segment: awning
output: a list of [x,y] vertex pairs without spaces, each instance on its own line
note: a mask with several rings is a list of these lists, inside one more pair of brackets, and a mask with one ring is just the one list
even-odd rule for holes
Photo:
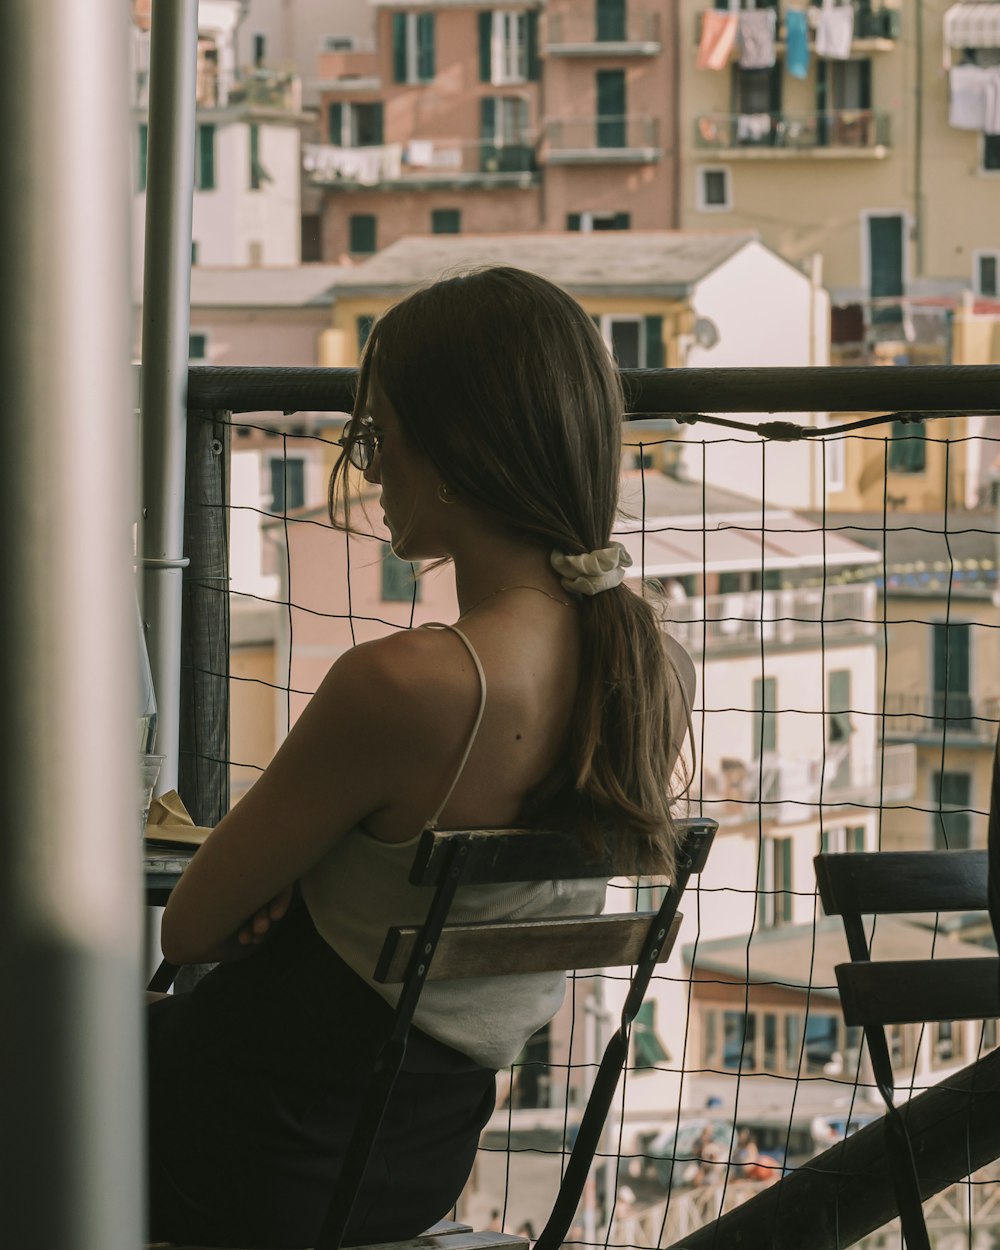
[[944,42],[947,49],[970,48],[1000,48],[1000,0],[967,0],[951,6],[944,14]]

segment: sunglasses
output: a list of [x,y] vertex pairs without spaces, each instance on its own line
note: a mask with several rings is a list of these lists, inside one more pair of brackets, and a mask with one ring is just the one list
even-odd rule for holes
[[373,431],[373,419],[369,414],[345,426],[345,433],[335,441],[346,453],[351,464],[362,472],[366,471],[370,466],[376,453],[380,451],[383,437]]

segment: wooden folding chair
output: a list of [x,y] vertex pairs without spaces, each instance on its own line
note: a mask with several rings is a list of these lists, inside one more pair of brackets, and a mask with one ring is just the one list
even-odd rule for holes
[[922,1211],[920,1182],[905,1119],[895,1104],[895,1089],[885,1025],[981,1019],[1000,1017],[1000,961],[996,957],[887,960],[873,960],[864,921],[867,916],[987,910],[988,868],[985,850],[819,854],[814,861],[821,900],[827,915],[841,915],[852,961],[835,968],[845,1023],[863,1027],[876,1084],[887,1108],[886,1147],[903,1235],[909,1250],[930,1250]]
[[[670,956],[682,918],[677,909],[691,876],[702,872],[718,822],[699,818],[679,822],[683,838],[675,875],[657,912],[479,923],[447,924],[448,913],[457,890],[464,885],[634,876],[631,853],[612,846],[599,858],[586,857],[575,835],[519,829],[455,831],[426,830],[419,844],[410,882],[434,890],[425,923],[420,927],[392,927],[388,931],[374,976],[379,982],[402,985],[391,1030],[376,1059],[366,1095],[315,1250],[340,1250],[395,1081],[403,1063],[413,1012],[427,980],[634,966],[620,1022],[602,1057],[551,1213],[535,1244],[536,1250],[558,1250],[575,1215],[628,1052],[629,1028],[638,1011],[655,968]],[[516,1250],[527,1245],[526,1238],[447,1225],[409,1242],[394,1244],[426,1250]]]

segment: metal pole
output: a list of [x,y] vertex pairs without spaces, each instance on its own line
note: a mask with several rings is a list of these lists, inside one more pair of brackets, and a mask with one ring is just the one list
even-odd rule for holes
[[159,780],[160,791],[176,787],[178,763],[183,548],[186,409],[195,130],[198,0],[172,0],[153,6],[150,53],[149,112],[142,331],[142,372],[141,376],[143,520],[140,549],[143,560],[143,610],[158,710],[157,750],[165,757]]
[[0,1040],[0,1197],[4,1245],[84,1250],[131,1250],[143,1241],[139,959],[141,906],[136,738],[137,682],[132,527],[135,516],[135,439],[129,368],[128,10],[115,0],[76,5],[46,0],[6,0],[0,7],[0,103],[8,120],[8,153],[0,169],[0,370],[6,392],[0,436],[5,474],[2,508],[5,585],[0,601],[0,731],[4,745],[0,757],[0,998],[4,1004]]

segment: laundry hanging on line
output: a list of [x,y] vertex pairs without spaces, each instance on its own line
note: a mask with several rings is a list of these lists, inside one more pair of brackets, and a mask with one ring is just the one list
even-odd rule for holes
[[741,11],[738,16],[738,27],[740,51],[739,66],[743,70],[769,69],[775,64],[776,12],[774,8],[769,7],[763,9],[747,10]]
[[726,68],[735,45],[738,28],[738,14],[711,9],[703,12],[701,34],[696,64],[698,69],[715,70],[720,71]]
[[854,25],[854,9],[852,3],[841,5],[825,5],[818,12],[815,46],[817,55],[831,59],[848,60],[850,56]]
[[807,79],[810,56],[808,42],[808,19],[804,10],[789,8],[785,14],[786,44],[786,65],[788,73],[794,78]]

